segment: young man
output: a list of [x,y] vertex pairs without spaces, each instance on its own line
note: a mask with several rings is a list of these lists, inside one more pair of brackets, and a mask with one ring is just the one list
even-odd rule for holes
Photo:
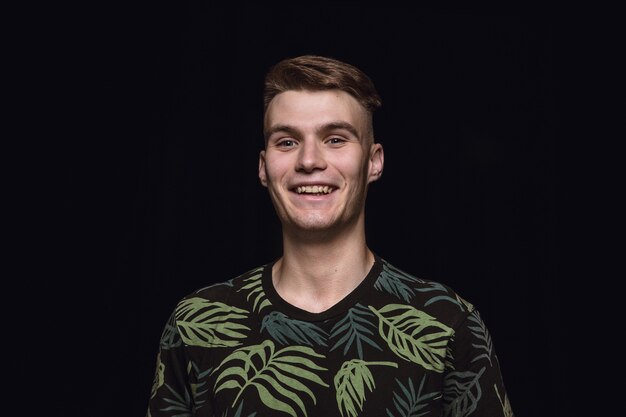
[[513,416],[490,336],[476,309],[445,285],[417,278],[397,269],[368,249],[365,237],[364,212],[368,184],[380,178],[384,164],[383,146],[375,142],[372,115],[381,103],[372,81],[355,66],[320,56],[302,56],[280,62],[269,71],[265,83],[265,148],[259,156],[259,179],[267,187],[282,225],[283,257],[230,280],[194,292],[179,302],[162,336],[148,412],[148,416],[311,416],[371,417],[394,416]]

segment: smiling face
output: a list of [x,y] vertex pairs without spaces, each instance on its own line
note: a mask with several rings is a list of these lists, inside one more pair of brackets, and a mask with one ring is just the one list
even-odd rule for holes
[[381,144],[373,143],[369,113],[350,95],[340,90],[313,91],[291,90],[276,95],[268,106],[265,117],[266,146],[259,159],[259,177],[262,184],[268,188],[273,203],[284,229],[289,232],[340,230],[363,221],[365,200],[369,183],[379,178],[383,167],[383,153]]

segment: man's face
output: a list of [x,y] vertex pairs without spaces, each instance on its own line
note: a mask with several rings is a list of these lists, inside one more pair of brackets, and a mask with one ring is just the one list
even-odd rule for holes
[[383,165],[383,153],[381,144],[374,144],[370,137],[368,113],[352,96],[339,90],[321,91],[288,91],[277,95],[270,103],[265,116],[266,149],[261,152],[259,162],[259,176],[261,183],[269,189],[270,195],[284,228],[295,232],[330,231],[356,224],[363,219],[367,185],[380,177]]

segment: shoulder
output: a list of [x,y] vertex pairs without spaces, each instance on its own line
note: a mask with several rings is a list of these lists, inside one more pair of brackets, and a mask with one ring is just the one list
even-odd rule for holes
[[270,264],[266,264],[249,270],[237,276],[227,280],[209,285],[198,289],[188,294],[179,301],[178,305],[184,304],[192,299],[202,299],[208,301],[225,303],[240,291],[256,285],[260,285],[263,272]]
[[451,327],[456,327],[475,311],[475,307],[449,286],[437,281],[421,278],[396,267],[384,259],[380,259],[382,266],[382,270],[374,285],[376,289],[390,295],[400,303],[411,307]]

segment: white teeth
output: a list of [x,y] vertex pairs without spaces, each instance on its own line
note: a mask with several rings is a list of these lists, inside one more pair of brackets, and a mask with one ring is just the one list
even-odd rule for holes
[[326,186],[320,186],[315,185],[311,186],[298,186],[295,191],[299,194],[305,193],[310,194],[328,194],[334,190],[332,187]]

